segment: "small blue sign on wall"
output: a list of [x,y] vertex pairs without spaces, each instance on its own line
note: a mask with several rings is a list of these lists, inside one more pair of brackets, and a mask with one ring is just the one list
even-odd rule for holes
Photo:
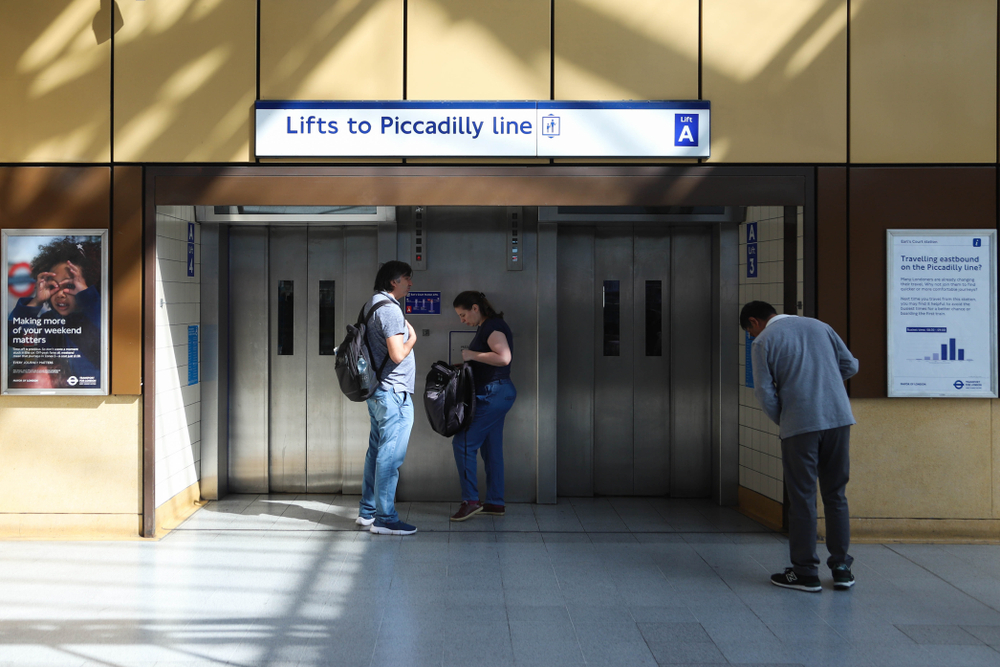
[[745,386],[748,388],[754,388],[753,373],[751,355],[751,348],[753,339],[748,332],[745,332]]
[[194,277],[195,273],[195,223],[189,222],[187,224],[187,277]]
[[408,293],[405,302],[405,314],[440,314],[441,310],[441,292],[433,291],[422,291],[416,292],[412,291]]
[[199,325],[188,325],[188,385],[196,385],[199,381]]
[[752,222],[747,224],[746,254],[747,278],[756,278],[758,274],[757,232],[757,222]]

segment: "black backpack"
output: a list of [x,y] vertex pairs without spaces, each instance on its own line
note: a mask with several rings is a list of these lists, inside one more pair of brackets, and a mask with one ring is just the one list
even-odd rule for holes
[[389,359],[388,350],[380,368],[373,372],[373,356],[367,336],[367,325],[376,310],[390,303],[388,299],[373,305],[366,317],[364,313],[364,305],[359,313],[358,322],[354,325],[347,325],[347,334],[342,343],[335,350],[336,357],[335,368],[341,390],[351,401],[358,402],[365,401],[373,395],[381,381],[381,374]]
[[443,361],[436,361],[428,375],[424,395],[424,404],[431,427],[437,433],[449,437],[468,429],[475,417],[475,385],[471,368],[466,363],[456,368]]

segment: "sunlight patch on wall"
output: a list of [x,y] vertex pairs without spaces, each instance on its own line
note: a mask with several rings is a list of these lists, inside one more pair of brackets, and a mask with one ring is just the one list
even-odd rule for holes
[[[739,82],[748,82],[759,75],[817,12],[826,4],[826,0],[745,0],[721,3],[706,0],[703,6],[704,26],[711,26],[715,33],[710,38],[715,45],[726,45],[722,48],[703,49],[704,64]],[[748,40],[745,36],[760,30],[769,36],[767,40]]]
[[633,0],[626,2],[603,0],[573,0],[577,3],[605,16],[610,20],[652,41],[662,44],[684,57],[697,61],[698,43],[698,34],[696,30],[692,31],[689,24],[682,20],[670,20],[673,15],[671,4],[658,0]]
[[74,40],[81,31],[89,30],[96,6],[93,0],[76,0],[65,9],[23,54],[17,65],[18,72],[30,72],[39,70],[56,59],[63,51],[66,45]]

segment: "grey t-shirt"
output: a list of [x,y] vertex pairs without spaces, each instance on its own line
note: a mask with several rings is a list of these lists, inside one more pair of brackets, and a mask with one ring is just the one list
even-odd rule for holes
[[[404,342],[408,342],[408,334],[405,320],[399,302],[387,292],[377,292],[365,305],[363,313],[365,316],[374,304],[388,299],[391,303],[378,309],[369,322],[367,329],[367,336],[371,351],[374,368],[376,372],[388,355],[386,339],[395,335],[403,334]],[[414,393],[415,389],[415,356],[413,350],[397,365],[389,358],[381,374],[381,387],[392,391]]]

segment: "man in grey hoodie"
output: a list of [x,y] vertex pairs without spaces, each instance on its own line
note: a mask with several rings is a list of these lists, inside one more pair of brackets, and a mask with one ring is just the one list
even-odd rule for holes
[[818,478],[826,515],[827,545],[830,554],[827,565],[831,568],[836,589],[848,590],[856,582],[850,568],[854,559],[848,554],[850,539],[849,513],[845,490],[849,477],[849,444],[850,426],[855,424],[844,382],[858,372],[858,362],[832,328],[816,319],[778,314],[769,303],[755,300],[745,305],[740,314],[740,326],[753,337],[751,352],[755,395],[766,415],[780,427],[784,480],[789,500],[789,547],[792,566],[770,578],[778,586],[812,592],[823,590],[818,577],[816,491]]

